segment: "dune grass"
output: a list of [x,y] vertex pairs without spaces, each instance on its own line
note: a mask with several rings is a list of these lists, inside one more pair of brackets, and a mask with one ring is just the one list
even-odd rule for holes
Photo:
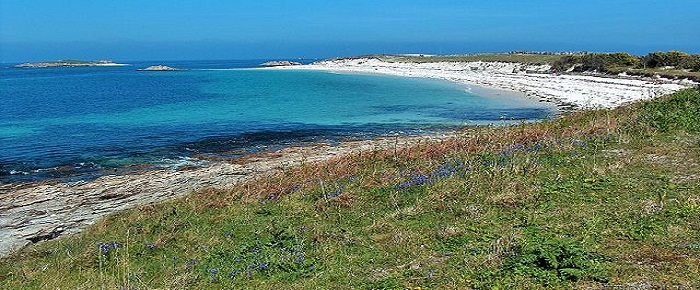
[[289,168],[282,174],[251,181],[232,188],[204,190],[174,201],[116,213],[80,234],[31,246],[0,261],[0,289],[52,288],[121,289],[165,288],[221,289],[424,289],[599,288],[613,286],[700,287],[700,140],[700,89],[689,89],[664,98],[615,109],[579,112],[541,123],[505,127],[465,128],[451,140],[340,157],[325,163]]
[[562,54],[542,54],[520,53],[491,53],[487,54],[457,55],[429,55],[423,56],[401,55],[384,55],[377,57],[385,61],[396,62],[415,62],[419,63],[434,62],[471,62],[475,61],[496,62],[507,62],[533,64],[551,64],[564,58],[566,56]]

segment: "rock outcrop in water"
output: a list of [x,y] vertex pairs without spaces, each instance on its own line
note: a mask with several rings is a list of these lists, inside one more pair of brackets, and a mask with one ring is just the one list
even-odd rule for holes
[[270,61],[260,64],[260,66],[267,67],[271,67],[288,66],[292,66],[301,65],[301,63],[297,62],[289,61],[283,60],[285,61]]
[[142,69],[138,69],[138,71],[179,71],[186,70],[186,69],[170,67],[171,66],[159,65],[154,65],[156,66],[152,66]]
[[115,63],[111,61],[106,60],[92,61],[70,60],[60,60],[56,61],[44,62],[28,63],[24,63],[13,66],[16,68],[35,68],[58,67],[82,67],[105,66],[124,66],[127,64],[121,64]]

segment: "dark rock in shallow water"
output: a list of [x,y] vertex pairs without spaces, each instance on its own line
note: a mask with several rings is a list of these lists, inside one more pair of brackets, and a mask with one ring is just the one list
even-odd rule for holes
[[138,71],[179,71],[184,70],[186,69],[179,68],[175,68],[163,65],[154,65],[156,66],[151,66],[144,69],[138,69]]
[[302,64],[298,62],[288,61],[270,61],[260,64],[260,66],[267,67],[286,66],[291,66],[300,65]]

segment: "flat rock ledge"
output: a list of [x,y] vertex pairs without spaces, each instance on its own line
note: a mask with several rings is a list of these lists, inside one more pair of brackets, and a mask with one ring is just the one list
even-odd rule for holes
[[433,135],[417,136],[388,137],[372,140],[344,142],[337,146],[331,146],[325,143],[301,147],[291,147],[259,156],[244,157],[240,164],[217,162],[193,169],[179,170],[169,169],[155,170],[134,174],[104,176],[92,181],[68,183],[38,183],[8,184],[0,185],[0,257],[4,257],[27,245],[57,238],[64,235],[77,233],[109,214],[142,205],[167,201],[206,188],[227,188],[253,178],[257,178],[280,172],[287,167],[326,161],[338,156],[349,154],[401,147],[427,142],[437,142],[456,137],[454,132]]
[[137,71],[179,71],[186,70],[186,69],[170,67],[171,66],[160,65],[156,65],[154,66],[150,66],[146,68],[142,69],[138,69]]
[[285,61],[270,61],[260,64],[260,66],[265,67],[270,67],[289,66],[293,66],[302,65],[302,64],[298,62],[289,61],[283,60]]
[[42,62],[28,63],[24,63],[12,66],[15,68],[37,68],[60,67],[84,67],[107,66],[125,66],[128,64],[123,64],[115,63],[111,61],[107,60],[91,61],[67,60],[60,60],[56,61]]

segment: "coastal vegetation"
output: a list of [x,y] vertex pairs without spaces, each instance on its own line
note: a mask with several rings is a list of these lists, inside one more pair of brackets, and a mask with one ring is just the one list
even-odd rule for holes
[[378,55],[376,57],[385,61],[402,62],[415,62],[419,63],[438,62],[471,62],[475,61],[494,62],[507,62],[531,64],[550,64],[560,60],[565,56],[561,54],[527,53],[519,53],[496,53],[482,54],[460,55]]
[[662,98],[612,109],[574,112],[549,121],[503,127],[469,127],[456,132],[453,139],[344,156],[322,163],[306,164],[229,188],[204,190],[170,202],[144,206],[114,214],[80,234],[32,245],[0,261],[0,289],[50,288],[254,288],[258,289],[323,288],[413,289],[475,288],[504,289],[516,288],[700,287],[700,135],[700,88],[690,88]]
[[674,79],[683,78],[700,81],[700,54],[690,54],[678,51],[670,51],[668,52],[653,52],[643,56],[637,56],[626,53],[590,53],[586,52],[566,53],[546,53],[518,52],[495,54],[454,55],[450,56],[416,55],[379,55],[374,57],[387,61],[398,62],[470,62],[474,61],[497,62],[509,62],[533,64],[547,64],[552,66],[553,72],[559,72],[617,74],[625,73],[629,75],[637,75],[649,77],[657,76]]
[[638,75],[651,76],[657,75],[670,78],[687,78],[695,80],[700,80],[700,54],[692,55],[683,52],[675,51],[667,52],[654,52],[641,57],[632,55],[625,53],[596,53],[577,55],[568,55],[553,63],[553,68],[558,71],[569,70],[581,72],[593,71],[610,74],[614,74],[625,73]]

